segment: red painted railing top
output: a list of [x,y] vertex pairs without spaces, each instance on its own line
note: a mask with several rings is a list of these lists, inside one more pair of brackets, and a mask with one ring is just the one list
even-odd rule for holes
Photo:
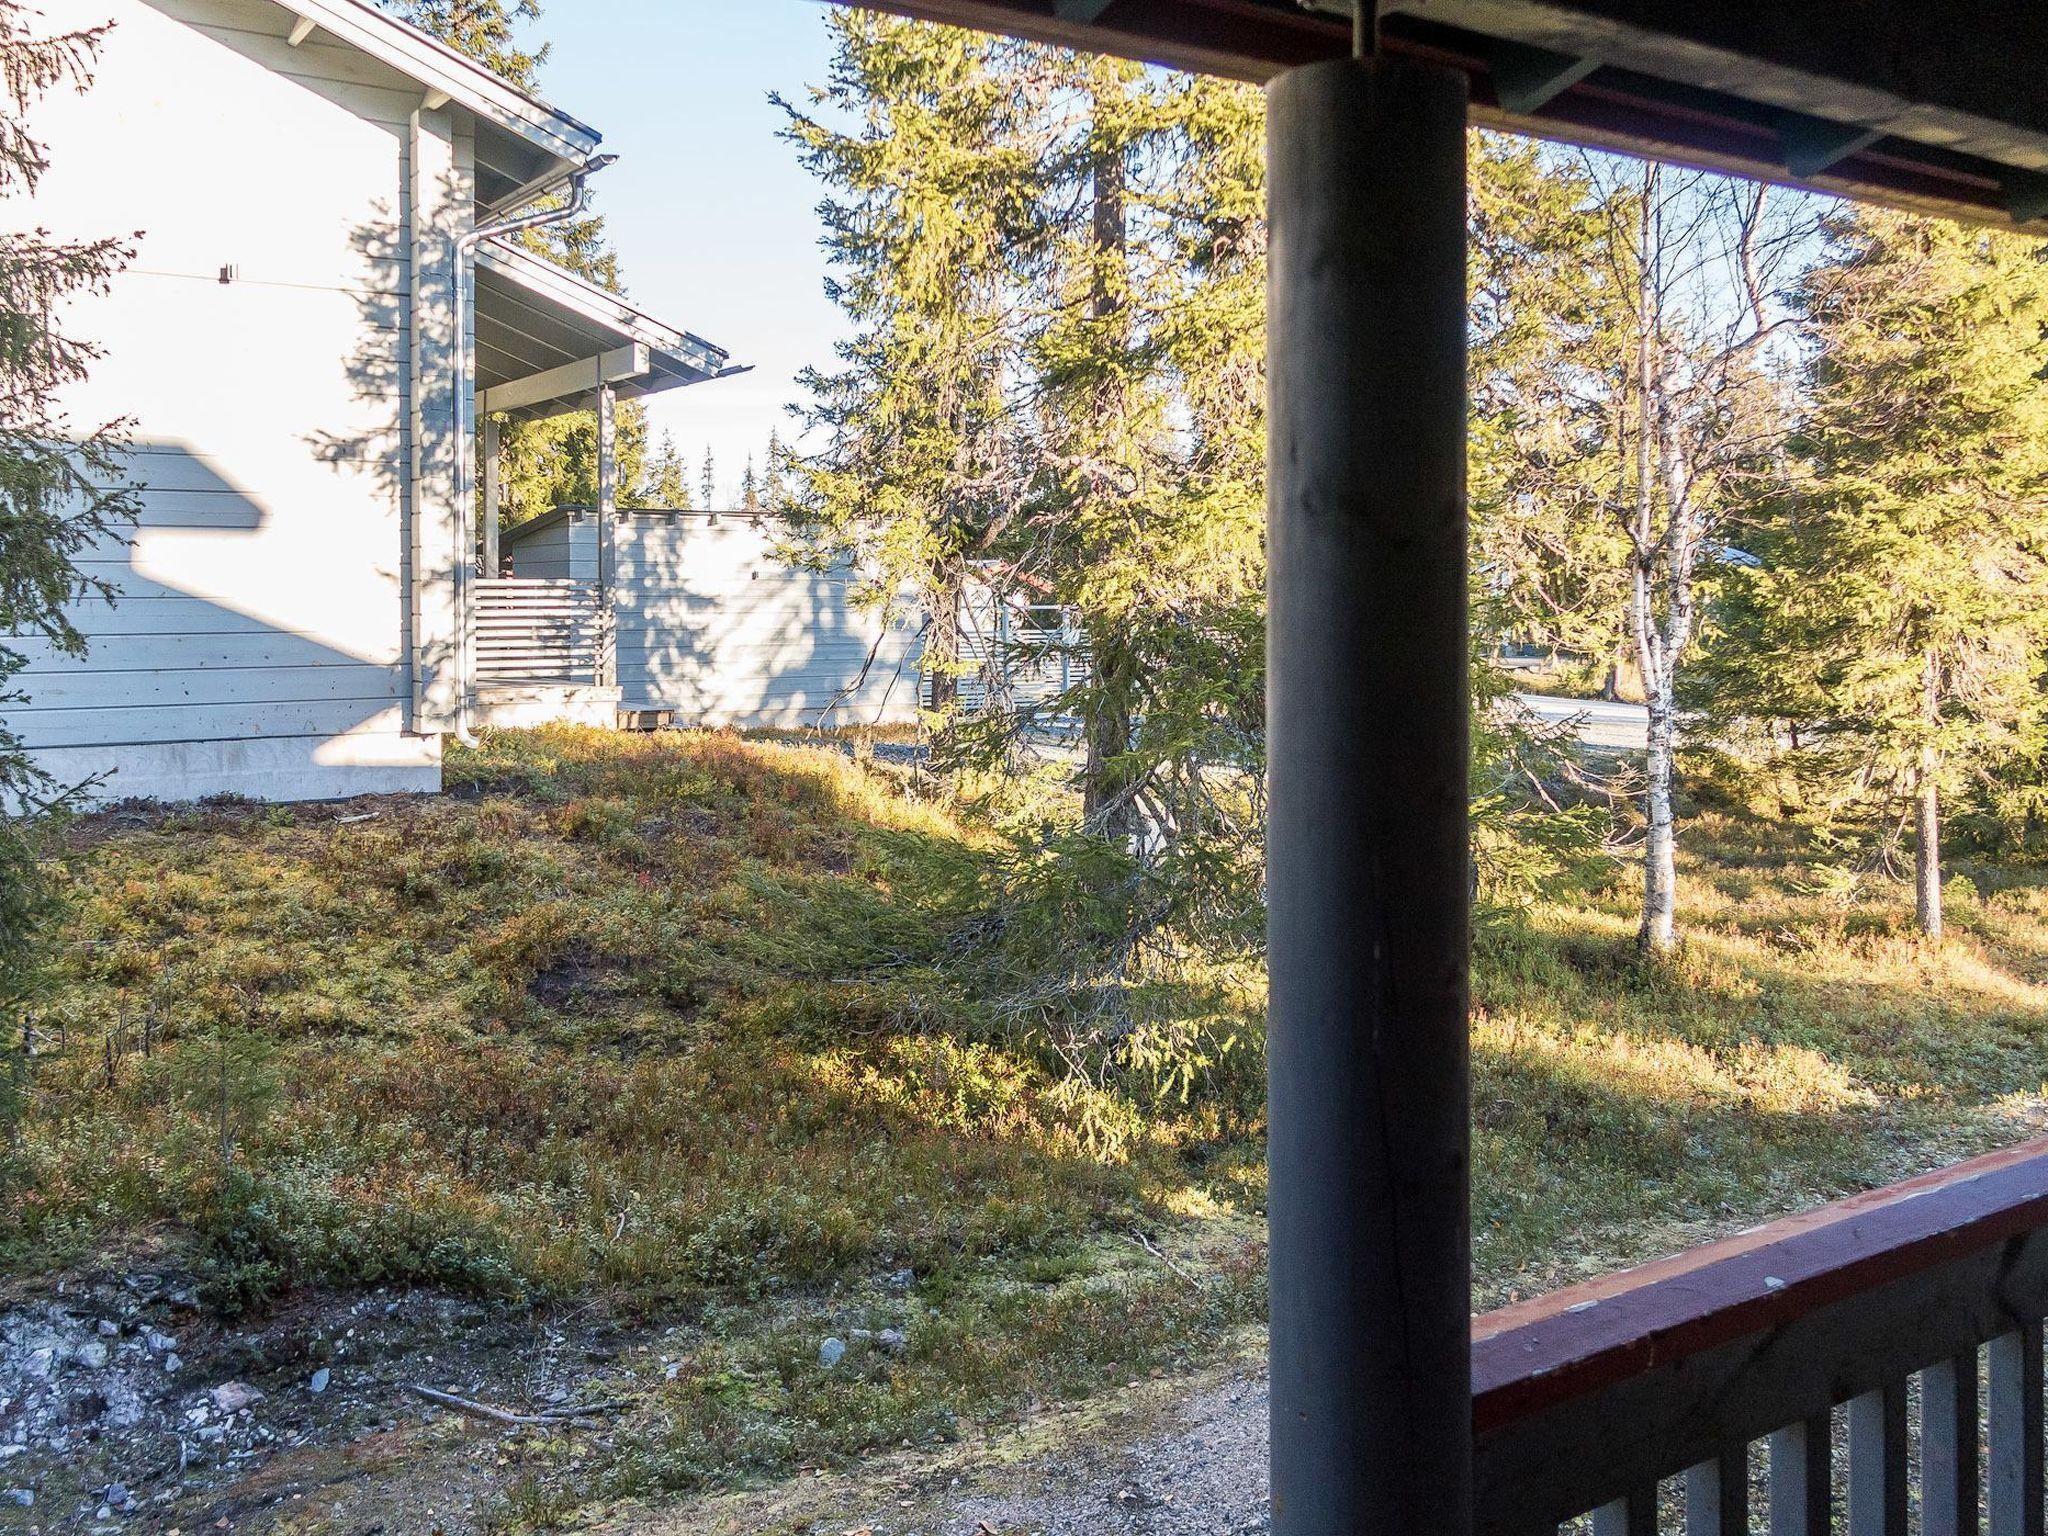
[[1478,1434],[1746,1335],[1761,1332],[1844,1297],[2048,1225],[2048,1138],[1995,1153],[1749,1230],[1723,1241],[1516,1304],[1475,1318],[1473,1333],[1473,1412]]

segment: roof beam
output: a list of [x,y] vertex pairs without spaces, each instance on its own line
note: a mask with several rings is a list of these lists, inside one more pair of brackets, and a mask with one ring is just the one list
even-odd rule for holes
[[645,344],[636,343],[590,358],[580,359],[485,391],[481,411],[492,414],[518,410],[587,393],[607,383],[640,377],[651,371],[651,352]]
[[2048,221],[2048,175],[2033,175],[2017,174],[2006,181],[2004,189],[2008,212],[2016,224],[2030,224],[2041,221]]
[[317,23],[310,17],[297,16],[287,38],[289,45],[294,48],[300,47],[316,29]]
[[1487,47],[1487,62],[1496,100],[1503,110],[1520,116],[1536,113],[1556,97],[1588,77],[1599,65],[1599,60],[1508,41],[1495,41]]
[[1083,24],[1092,24],[1100,19],[1116,0],[1055,0],[1054,11],[1061,20]]
[[1794,112],[1784,112],[1779,115],[1779,135],[1784,163],[1792,174],[1802,178],[1815,176],[1870,145],[1883,136],[1883,130],[1859,124],[1841,123]]

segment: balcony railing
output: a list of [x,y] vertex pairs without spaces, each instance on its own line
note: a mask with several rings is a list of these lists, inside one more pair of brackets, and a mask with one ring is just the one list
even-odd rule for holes
[[480,683],[546,683],[608,686],[615,681],[614,634],[610,611],[599,583],[585,580],[530,578],[478,578],[474,583],[475,674]]
[[1978,1536],[2043,1536],[2043,1316],[2048,1313],[2048,1140],[1833,1204],[1673,1258],[1513,1306],[1476,1320],[1474,1334],[1475,1526],[1485,1536],[1529,1536],[1588,1516],[1595,1536],[1741,1536],[1755,1528],[1779,1536],[1907,1536]]

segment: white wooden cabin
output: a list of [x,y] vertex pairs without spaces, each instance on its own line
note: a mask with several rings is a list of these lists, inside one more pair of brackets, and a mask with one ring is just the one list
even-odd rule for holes
[[[503,555],[521,590],[538,583],[603,584],[610,596],[616,708],[629,718],[671,717],[679,723],[784,728],[909,723],[918,718],[920,638],[914,602],[898,602],[888,614],[863,601],[848,565],[819,569],[789,558],[775,520],[741,512],[630,511],[605,520],[595,508],[562,508],[506,531]],[[501,628],[480,638],[480,668],[515,679],[529,659]]]
[[73,661],[34,641],[5,721],[63,783],[106,774],[100,796],[181,799],[226,792],[279,800],[438,788],[442,738],[465,729],[495,703],[476,675],[478,526],[466,422],[497,413],[541,414],[702,381],[729,370],[726,352],[478,230],[564,185],[597,154],[598,133],[361,0],[47,0],[54,27],[114,22],[88,93],[54,92],[29,118],[52,163],[35,198],[0,201],[0,216],[80,239],[135,232],[136,258],[105,295],[80,300],[64,323],[105,350],[67,406],[78,424],[131,417],[143,507],[133,540],[94,550],[91,567],[119,596],[76,609],[91,650]]

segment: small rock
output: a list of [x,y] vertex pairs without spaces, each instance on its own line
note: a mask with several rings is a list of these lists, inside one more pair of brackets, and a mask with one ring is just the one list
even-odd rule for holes
[[89,1369],[100,1369],[108,1365],[109,1353],[105,1343],[96,1338],[79,1344],[72,1349],[72,1359],[79,1365]]
[[263,1399],[264,1394],[242,1382],[230,1381],[214,1387],[209,1394],[216,1409],[223,1413],[232,1414],[242,1410]]
[[173,1350],[177,1340],[172,1336],[152,1328],[145,1336],[145,1345],[151,1353],[161,1353]]
[[12,1488],[0,1493],[0,1498],[22,1508],[32,1508],[35,1503],[35,1494],[31,1489]]
[[121,1327],[115,1322],[107,1318],[96,1321],[95,1330],[101,1338],[114,1338],[119,1336]]
[[672,1382],[680,1378],[682,1370],[681,1362],[670,1362],[664,1368],[664,1380]]
[[827,1337],[821,1343],[818,1356],[820,1365],[828,1369],[836,1366],[845,1356],[847,1345],[838,1337]]
[[175,1374],[182,1368],[182,1359],[175,1351],[165,1355],[162,1363],[164,1371],[168,1374]]
[[317,1395],[324,1393],[328,1388],[331,1378],[330,1370],[324,1366],[313,1372],[308,1384],[308,1389],[312,1394]]
[[136,1502],[130,1490],[123,1483],[115,1482],[107,1487],[104,1494],[105,1503],[113,1509],[125,1511],[133,1507]]
[[96,1510],[95,1519],[102,1521],[106,1521],[111,1519],[114,1512],[110,1505],[103,1503]]
[[907,1291],[913,1287],[916,1279],[914,1269],[904,1268],[895,1271],[886,1276],[884,1282],[889,1289],[900,1291]]
[[26,1452],[27,1448],[24,1444],[0,1444],[0,1462],[8,1461]]
[[886,1352],[893,1355],[901,1355],[907,1349],[907,1337],[903,1330],[896,1328],[885,1328],[876,1335],[875,1343]]

